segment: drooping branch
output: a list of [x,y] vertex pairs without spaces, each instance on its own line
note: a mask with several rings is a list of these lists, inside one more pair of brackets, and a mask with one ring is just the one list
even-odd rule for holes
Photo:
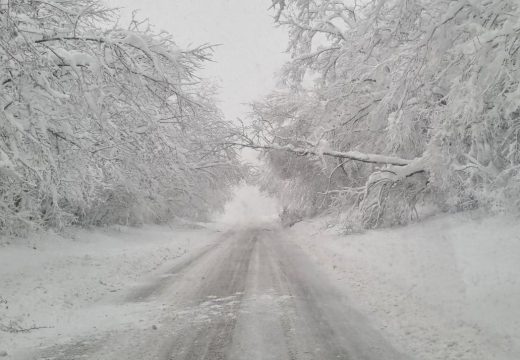
[[397,157],[377,154],[369,154],[356,151],[352,151],[344,152],[332,150],[323,150],[315,148],[308,148],[296,147],[290,144],[288,145],[280,145],[274,144],[262,145],[249,142],[247,143],[228,143],[231,145],[269,151],[270,150],[277,150],[291,152],[300,155],[304,155],[327,156],[344,159],[348,159],[365,163],[380,164],[399,166],[406,166],[412,163],[414,160],[405,159]]

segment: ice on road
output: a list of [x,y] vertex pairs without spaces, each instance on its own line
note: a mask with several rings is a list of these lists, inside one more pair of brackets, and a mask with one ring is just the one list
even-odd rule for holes
[[124,301],[131,303],[147,303],[160,304],[166,307],[163,318],[151,329],[127,327],[72,340],[68,343],[44,349],[35,356],[39,359],[67,360],[80,359],[140,359],[182,360],[257,359],[333,359],[378,360],[407,359],[388,344],[350,304],[346,299],[301,251],[284,238],[283,232],[273,229],[252,228],[227,232],[221,240],[184,260],[152,282],[130,292]]

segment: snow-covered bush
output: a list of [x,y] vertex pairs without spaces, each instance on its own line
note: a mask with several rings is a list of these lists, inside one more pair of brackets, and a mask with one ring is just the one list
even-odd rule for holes
[[[424,198],[445,210],[458,210],[482,207],[495,211],[519,211],[520,129],[520,4],[515,0],[468,1],[464,0],[368,0],[364,1],[285,0],[274,2],[275,20],[289,30],[292,61],[284,67],[284,88],[253,107],[254,136],[268,153],[266,157],[271,173],[276,174],[283,170],[282,182],[296,178],[299,185],[288,189],[281,187],[285,197],[296,199],[307,198],[313,193],[327,204],[356,207],[363,214],[359,218],[368,227],[405,222],[417,216],[413,203]],[[325,152],[321,145],[325,142],[329,145]]]
[[117,11],[107,8],[98,0],[61,0],[35,1],[9,0],[0,10],[0,232],[14,232],[23,228],[41,225],[59,227],[70,223],[87,224],[134,223],[166,220],[174,216],[194,216],[200,218],[221,205],[230,187],[239,178],[236,153],[218,143],[232,129],[215,106],[213,87],[196,77],[196,72],[211,55],[210,45],[181,50],[168,33],[154,31],[147,22],[133,19],[127,28],[121,28],[117,21]]

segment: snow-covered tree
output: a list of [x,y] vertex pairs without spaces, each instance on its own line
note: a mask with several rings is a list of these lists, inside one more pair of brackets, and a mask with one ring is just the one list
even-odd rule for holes
[[292,60],[283,70],[284,88],[253,107],[254,129],[247,136],[248,146],[265,146],[271,172],[285,184],[283,192],[298,208],[302,199],[312,211],[334,204],[359,208],[358,220],[369,227],[406,221],[416,215],[415,203],[427,194],[443,209],[464,209],[485,206],[495,210],[518,209],[520,205],[520,87],[520,4],[514,0],[469,1],[463,0],[369,0],[347,1],[325,0],[275,0],[273,4],[276,22],[289,29]]
[[44,1],[2,0],[0,14],[0,231],[12,232],[24,225],[44,225],[126,223],[166,220],[174,216],[189,216],[202,217],[222,204],[229,188],[239,177],[238,164],[235,152],[227,146],[219,145],[220,139],[226,137],[231,128],[215,105],[213,87],[197,77],[197,71],[212,54],[211,45],[184,50],[178,47],[168,33],[155,31],[148,22],[135,19],[124,29],[117,22],[117,11],[108,8],[99,0],[48,0]]

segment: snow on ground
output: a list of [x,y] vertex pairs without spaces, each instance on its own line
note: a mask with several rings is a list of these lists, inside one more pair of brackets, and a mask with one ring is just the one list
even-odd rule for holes
[[414,359],[427,360],[440,359],[475,360],[520,360],[520,224],[517,220],[497,217],[482,219],[472,219],[476,214],[443,215],[402,228],[384,229],[353,235],[338,235],[338,231],[331,228],[325,232],[328,219],[305,221],[294,226],[288,234],[336,281],[356,308],[363,312],[386,337]]
[[109,330],[125,324],[147,327],[153,325],[154,319],[160,317],[160,309],[152,308],[145,303],[124,303],[122,299],[129,290],[148,280],[184,257],[216,241],[221,233],[208,229],[196,229],[185,225],[172,228],[167,226],[147,226],[142,228],[114,227],[103,230],[69,230],[67,236],[47,233],[30,236],[26,239],[0,239],[0,357],[8,359],[34,346],[44,345],[49,346],[57,342],[64,342],[75,336],[95,330]]

